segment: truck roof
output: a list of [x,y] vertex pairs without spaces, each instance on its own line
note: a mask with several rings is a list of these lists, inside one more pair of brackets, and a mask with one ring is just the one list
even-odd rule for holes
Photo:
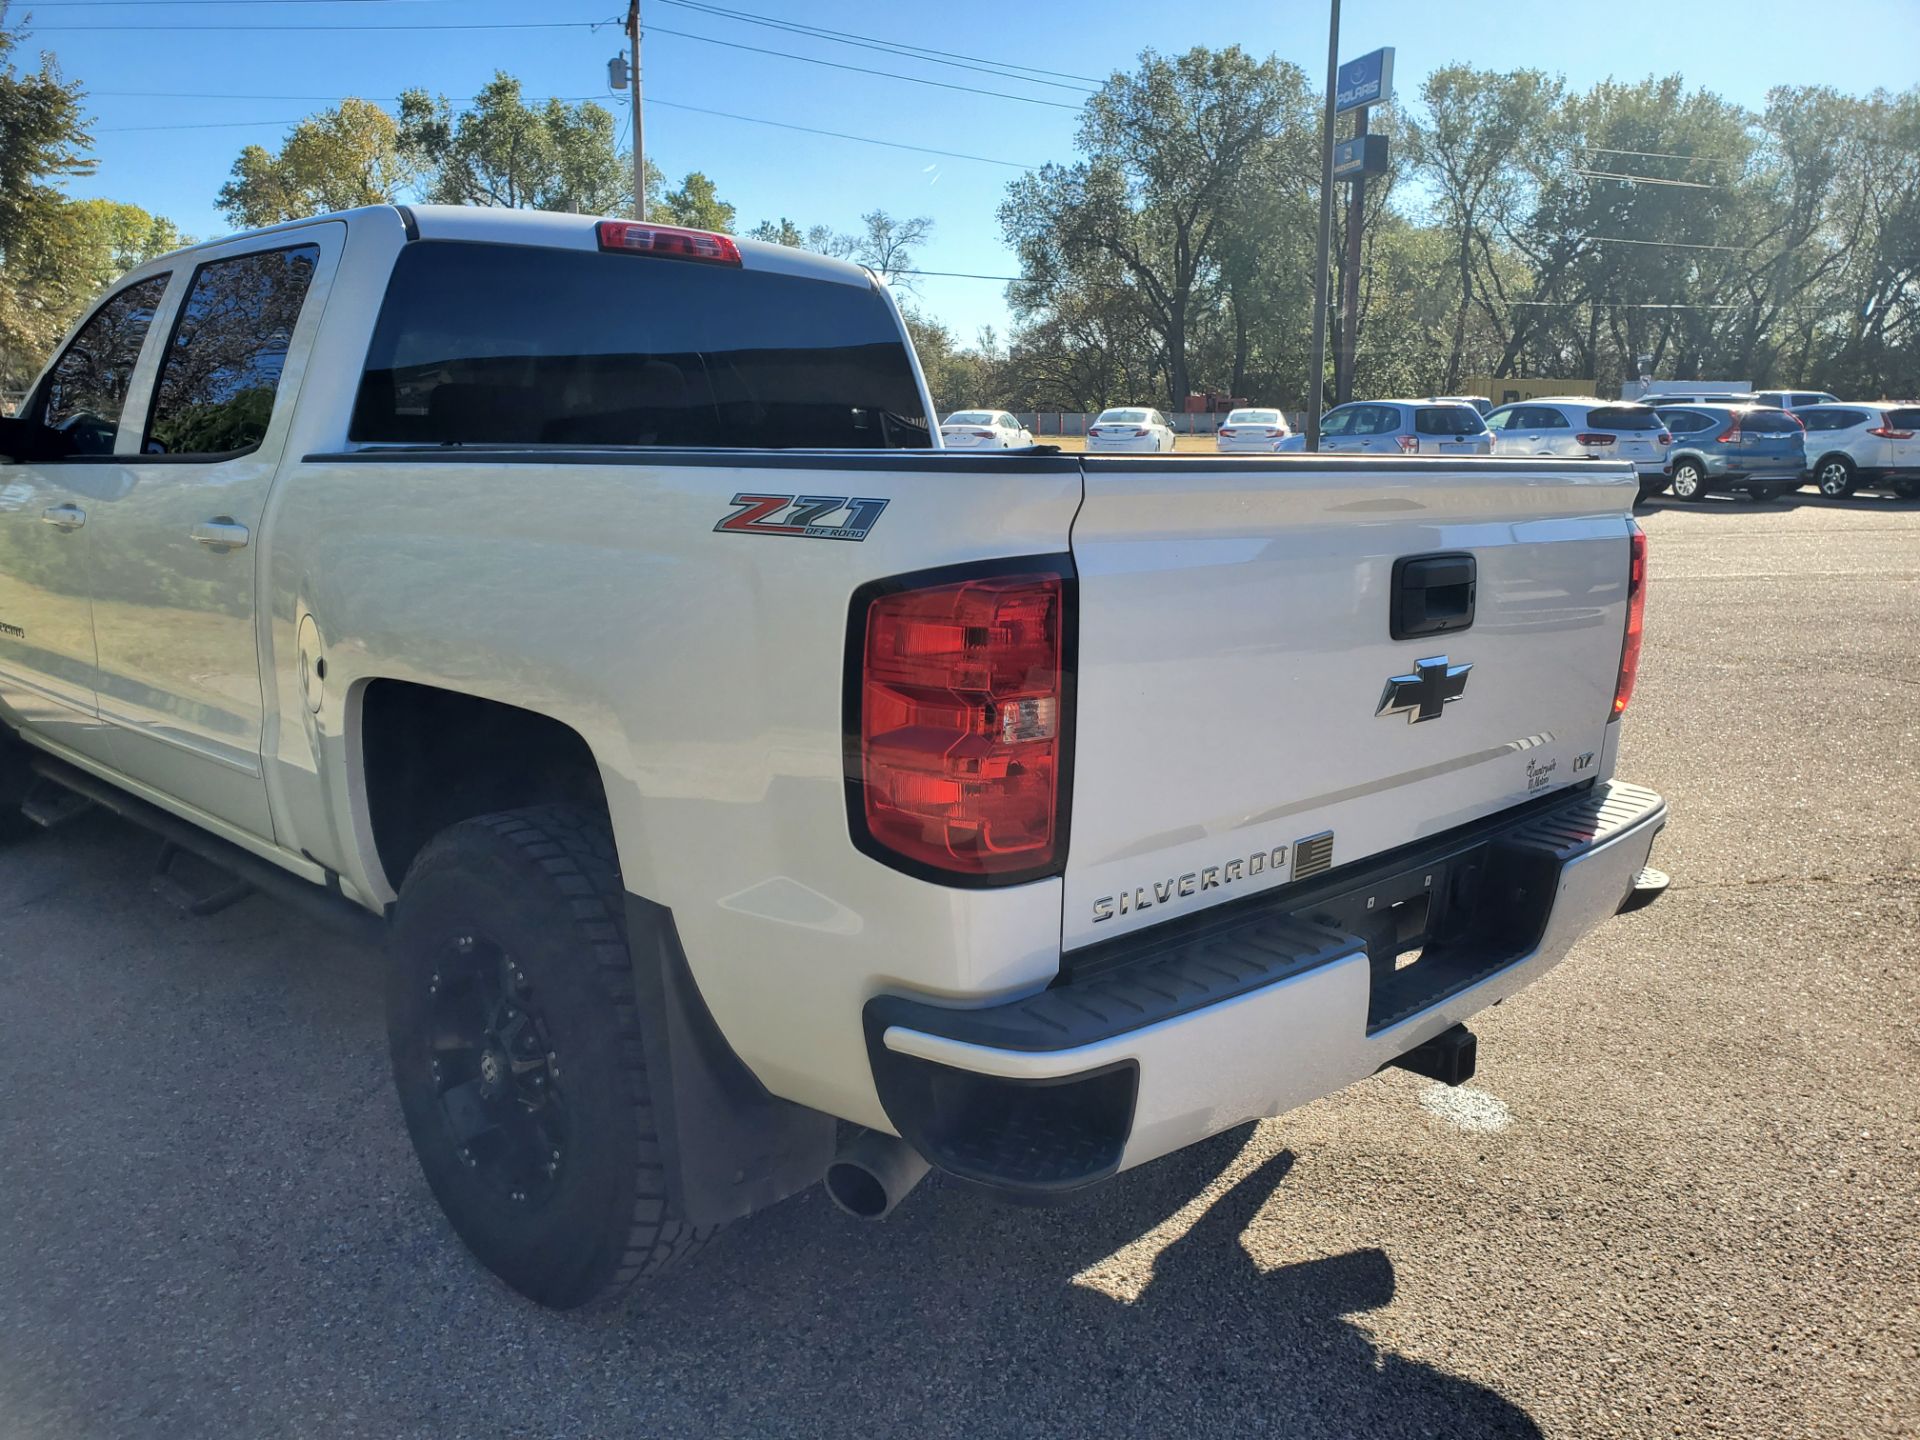
[[[599,220],[613,217],[493,207],[429,205],[377,205],[320,215],[211,238],[149,261],[136,269],[162,268],[181,257],[239,240],[291,232],[322,221],[343,221],[350,225],[410,217],[419,238],[590,250],[599,248],[594,228]],[[746,267],[865,287],[878,282],[864,266],[829,256],[742,237],[734,237]]]

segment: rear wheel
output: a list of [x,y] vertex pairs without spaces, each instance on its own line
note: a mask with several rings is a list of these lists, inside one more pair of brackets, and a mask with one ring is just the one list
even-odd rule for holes
[[1822,460],[1815,473],[1816,484],[1822,494],[1832,498],[1844,498],[1853,494],[1857,484],[1857,471],[1852,461],[1844,455],[1834,455]]
[[428,844],[407,873],[394,913],[388,1011],[391,1060],[403,1113],[426,1179],[458,1234],[479,1259],[516,1290],[543,1304],[564,1309],[611,1298],[693,1250],[711,1233],[671,1221],[625,934],[623,894],[610,833],[599,819],[574,807],[552,806],[480,817],[453,825]]
[[1674,465],[1671,489],[1675,497],[1688,502],[1697,502],[1705,499],[1706,487],[1704,472],[1697,462],[1686,460]]

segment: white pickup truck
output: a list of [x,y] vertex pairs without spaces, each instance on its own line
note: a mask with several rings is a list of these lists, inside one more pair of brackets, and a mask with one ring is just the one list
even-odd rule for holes
[[820,1181],[855,1214],[888,1211],[929,1165],[1016,1199],[1051,1199],[1397,1064],[1457,1084],[1474,1065],[1465,1019],[1541,976],[1599,921],[1660,893],[1648,856],[1666,806],[1612,773],[1639,652],[1645,566],[1631,467],[1598,462],[1290,457],[1237,460],[943,453],[917,363],[888,290],[855,265],[722,236],[577,216],[381,206],[221,240],[143,265],[84,317],[0,436],[0,785],[28,825],[101,804],[160,831],[166,871],[202,910],[255,887],[386,930],[392,1070],[424,1174],[461,1237],[509,1284],[555,1307],[604,1298],[692,1249],[716,1227]]

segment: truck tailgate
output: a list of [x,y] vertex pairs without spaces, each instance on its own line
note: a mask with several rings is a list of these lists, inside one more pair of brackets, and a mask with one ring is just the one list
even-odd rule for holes
[[[1304,457],[1296,461],[1085,461],[1085,498],[1071,535],[1079,582],[1078,681],[1063,942],[1070,949],[1258,892],[1446,830],[1599,774],[1625,627],[1633,469],[1612,463]],[[1397,640],[1389,634],[1398,560],[1429,556],[1472,556],[1476,584],[1472,624],[1451,632]]]

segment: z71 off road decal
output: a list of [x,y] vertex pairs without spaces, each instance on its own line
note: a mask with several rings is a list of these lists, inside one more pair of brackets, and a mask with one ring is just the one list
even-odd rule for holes
[[863,541],[889,502],[888,498],[808,496],[738,493],[729,502],[739,508],[716,524],[715,531],[741,534]]

